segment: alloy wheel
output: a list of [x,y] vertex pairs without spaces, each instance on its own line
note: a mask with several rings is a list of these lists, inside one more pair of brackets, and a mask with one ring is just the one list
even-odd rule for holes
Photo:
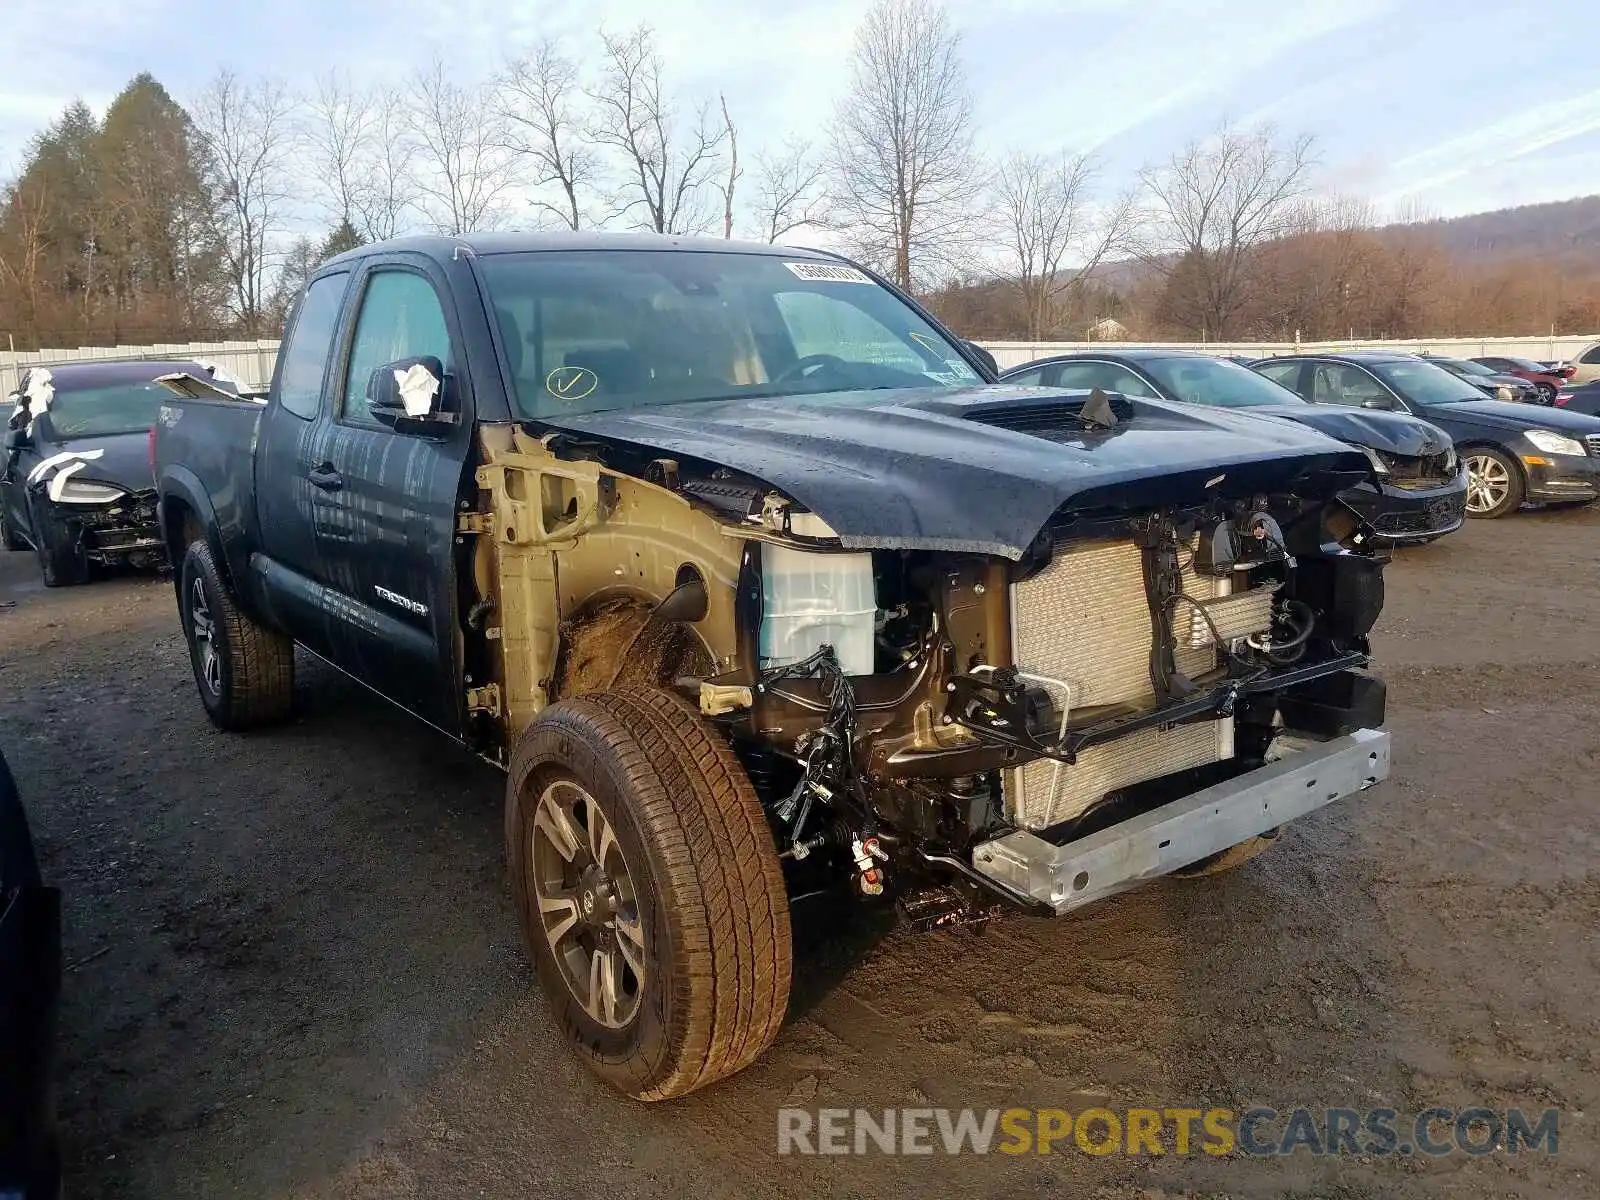
[[1492,512],[1504,504],[1511,490],[1511,479],[1507,467],[1496,458],[1482,454],[1469,456],[1466,460],[1468,479],[1467,511],[1480,514]]
[[217,697],[222,693],[220,658],[216,648],[214,623],[207,599],[202,579],[197,576],[191,582],[190,617],[194,648],[199,657],[202,678],[209,691]]
[[610,821],[592,795],[574,781],[563,779],[549,783],[540,795],[534,818],[530,867],[542,927],[568,989],[592,1020],[608,1028],[623,1029],[637,1014],[646,976],[646,944],[634,882]]

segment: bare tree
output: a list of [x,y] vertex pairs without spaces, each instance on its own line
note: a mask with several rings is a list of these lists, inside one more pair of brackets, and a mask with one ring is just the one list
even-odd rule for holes
[[653,32],[645,25],[625,35],[603,34],[603,74],[598,86],[589,94],[595,107],[591,138],[620,155],[628,178],[618,198],[616,216],[633,215],[638,224],[657,232],[678,234],[704,232],[715,220],[707,211],[707,191],[728,131],[714,123],[707,105],[700,105],[690,123],[679,123],[674,102],[664,93],[662,63],[654,47]]
[[1093,271],[1113,252],[1125,246],[1133,223],[1136,202],[1129,193],[1096,211],[1091,194],[1098,170],[1091,156],[1062,153],[1052,156],[1015,152],[1001,161],[996,172],[996,207],[1004,226],[1011,267],[1011,281],[1023,310],[1029,340],[1042,340],[1061,327],[1066,314],[1079,302]]
[[201,95],[193,111],[195,129],[206,157],[206,172],[218,205],[215,217],[235,317],[247,335],[258,336],[263,330],[272,246],[283,225],[291,194],[288,166],[293,146],[294,104],[282,82],[264,79],[247,84],[231,71],[222,70]]
[[724,201],[723,239],[731,239],[734,225],[734,202],[736,186],[743,173],[739,164],[737,130],[730,116],[725,95],[719,95],[720,105],[724,128],[729,148],[729,167],[726,183],[720,187]]
[[376,114],[373,96],[354,87],[335,70],[316,79],[315,90],[305,101],[305,138],[310,150],[316,184],[323,192],[332,222],[355,225],[357,213],[356,195],[364,183],[363,170],[365,157],[372,138]]
[[561,53],[558,43],[546,40],[537,45],[532,53],[509,63],[497,87],[510,150],[530,163],[529,181],[535,188],[558,190],[562,199],[557,204],[536,196],[533,207],[574,230],[581,228],[585,209],[579,194],[594,188],[600,167],[598,157],[583,136],[583,122],[577,106],[584,95],[576,65]]
[[500,110],[489,87],[463,87],[452,80],[442,59],[436,56],[431,65],[415,74],[410,81],[408,115],[410,128],[417,141],[412,182],[425,199],[424,208],[432,224],[441,233],[453,235],[497,227],[507,216],[507,194],[516,181],[513,160],[501,122]]
[[23,323],[25,332],[37,336],[41,293],[45,288],[45,262],[49,247],[49,231],[53,216],[50,189],[41,182],[30,182],[25,178],[0,193],[0,213],[5,219],[3,231],[8,235],[0,257],[0,282],[7,283],[3,291]]
[[1248,275],[1254,250],[1293,228],[1297,202],[1307,191],[1313,163],[1313,139],[1306,134],[1284,144],[1270,125],[1241,132],[1225,126],[1207,141],[1190,143],[1161,166],[1143,169],[1139,177],[1151,200],[1150,239],[1140,256],[1169,281],[1168,308],[1177,320],[1202,336],[1226,337],[1248,298]]
[[976,170],[972,146],[972,107],[956,35],[943,8],[930,0],[877,0],[857,33],[849,86],[837,109],[833,129],[832,168],[841,215],[856,234],[863,252],[883,263],[896,284],[911,288],[915,276],[947,256],[969,230],[969,203]]
[[771,244],[794,230],[805,227],[826,228],[830,223],[830,197],[826,187],[826,167],[807,141],[789,141],[776,154],[756,153],[753,212],[760,238]]
[[418,150],[411,129],[405,96],[397,88],[375,92],[373,96],[373,116],[366,148],[361,160],[359,183],[353,193],[352,199],[357,217],[355,227],[367,241],[380,241],[395,237],[405,228],[407,215],[415,208],[414,191],[411,185],[413,161]]

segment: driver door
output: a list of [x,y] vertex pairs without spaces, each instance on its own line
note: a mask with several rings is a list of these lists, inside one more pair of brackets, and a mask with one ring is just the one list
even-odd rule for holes
[[[346,671],[448,733],[458,731],[460,698],[456,690],[457,624],[454,561],[456,510],[470,453],[473,428],[469,390],[460,362],[454,312],[428,266],[405,258],[378,259],[360,280],[347,355],[336,361],[328,383],[329,399],[310,471],[317,494],[313,535],[327,585],[337,593],[342,619],[333,624],[333,659]],[[371,375],[391,362],[422,356],[433,356],[446,366],[441,403],[458,414],[456,422],[425,432],[399,432],[373,415],[366,393]]]

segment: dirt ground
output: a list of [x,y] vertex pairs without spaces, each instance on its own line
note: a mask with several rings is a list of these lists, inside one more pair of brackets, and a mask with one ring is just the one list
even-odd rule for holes
[[[168,583],[131,578],[45,593],[30,554],[0,555],[0,737],[33,816],[47,873],[67,892],[61,1105],[73,1197],[308,1197],[753,1196],[1589,1196],[1600,1195],[1594,1116],[1600,1104],[1600,788],[1600,511],[1520,514],[1403,555],[1389,571],[1389,605],[1374,643],[1389,684],[1396,774],[1385,786],[1299,822],[1271,853],[1228,877],[1157,884],[1056,921],[1014,919],[988,929],[921,935],[857,925],[844,936],[813,936],[799,960],[791,1021],[772,1052],[744,1075],[683,1101],[648,1108],[619,1099],[586,1076],[558,1043],[521,948],[502,876],[500,779],[492,770],[318,664],[301,662],[298,720],[252,737],[213,732],[196,699]],[[786,1102],[807,1107],[1133,1105],[1563,1108],[1560,1154],[1271,1160],[1193,1157],[778,1158],[774,1111]]]

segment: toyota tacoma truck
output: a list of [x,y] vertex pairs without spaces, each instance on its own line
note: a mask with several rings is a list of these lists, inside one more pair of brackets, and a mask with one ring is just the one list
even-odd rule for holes
[[243,402],[178,371],[153,433],[159,513],[200,699],[222,729],[268,725],[291,713],[296,643],[506,771],[505,847],[512,894],[538,975],[574,1049],[599,1076],[641,1100],[676,1097],[742,1069],[775,1039],[791,980],[790,897],[838,886],[873,904],[897,900],[924,926],[985,919],[1004,907],[1058,915],[1166,873],[1220,870],[1260,852],[1287,822],[1383,780],[1390,764],[1382,682],[1366,671],[1384,564],[1335,498],[1371,476],[1364,455],[1309,428],[1156,399],[994,384],[992,361],[867,269],[830,254],[763,245],[639,236],[510,234],[391,241],[331,259],[310,281],[291,318],[265,405]]

